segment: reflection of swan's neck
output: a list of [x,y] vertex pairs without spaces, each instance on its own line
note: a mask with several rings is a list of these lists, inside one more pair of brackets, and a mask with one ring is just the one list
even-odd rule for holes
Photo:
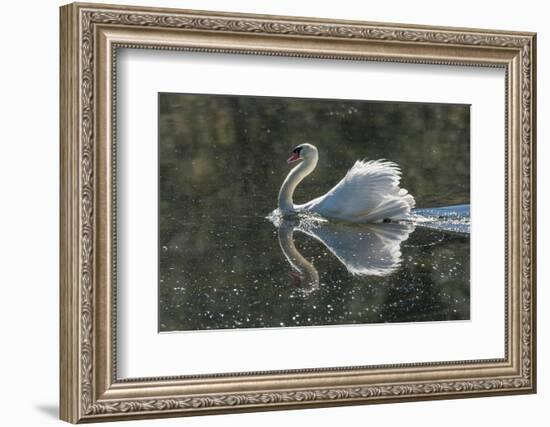
[[319,288],[319,275],[314,265],[305,259],[296,248],[293,239],[294,227],[288,223],[284,222],[278,229],[278,238],[281,249],[287,260],[294,270],[296,270],[304,279],[303,283],[309,290],[313,290]]
[[283,183],[280,190],[278,198],[278,207],[283,213],[296,211],[293,201],[293,194],[298,184],[315,169],[318,159],[317,152],[314,156],[306,158],[294,168],[290,172]]

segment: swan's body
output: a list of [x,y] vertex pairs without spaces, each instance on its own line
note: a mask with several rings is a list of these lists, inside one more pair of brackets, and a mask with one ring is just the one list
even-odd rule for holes
[[367,161],[357,161],[341,181],[326,194],[301,205],[295,205],[293,201],[293,193],[298,184],[315,169],[318,161],[318,152],[316,147],[310,144],[302,144],[294,149],[293,154],[287,162],[302,160],[297,166],[292,169],[283,183],[279,193],[278,202],[279,209],[284,216],[299,213],[315,213],[327,218],[331,218],[349,222],[362,223],[374,223],[386,220],[394,220],[407,219],[415,203],[413,196],[399,186],[401,172],[397,164],[385,160]]

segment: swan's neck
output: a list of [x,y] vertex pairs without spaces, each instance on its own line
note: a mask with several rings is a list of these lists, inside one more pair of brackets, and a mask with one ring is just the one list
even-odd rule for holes
[[284,213],[291,212],[295,212],[295,206],[293,202],[293,194],[296,188],[301,181],[315,169],[319,158],[315,155],[314,157],[305,159],[290,171],[290,172],[283,183],[280,190],[278,200],[278,208]]

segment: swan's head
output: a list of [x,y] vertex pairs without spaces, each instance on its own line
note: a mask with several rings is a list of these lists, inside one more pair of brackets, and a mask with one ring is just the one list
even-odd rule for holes
[[288,164],[293,163],[297,161],[304,160],[316,160],[318,156],[318,152],[317,148],[313,145],[308,143],[304,143],[297,146],[293,149],[291,157],[287,161]]

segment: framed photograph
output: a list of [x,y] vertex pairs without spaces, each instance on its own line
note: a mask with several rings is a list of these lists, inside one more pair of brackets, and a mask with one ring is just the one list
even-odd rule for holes
[[61,419],[74,423],[85,422],[528,393],[536,391],[535,280],[536,193],[535,172],[535,33],[451,28],[72,3],[61,8],[61,304]]

